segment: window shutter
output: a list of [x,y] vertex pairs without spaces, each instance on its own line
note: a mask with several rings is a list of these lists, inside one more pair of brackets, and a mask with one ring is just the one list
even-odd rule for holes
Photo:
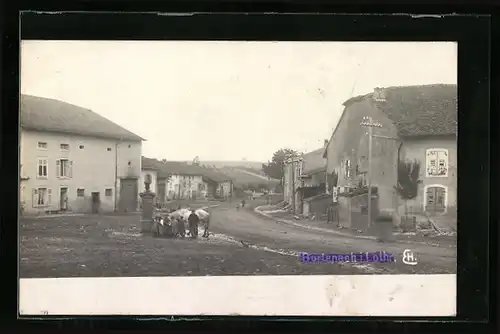
[[71,179],[72,177],[72,173],[73,161],[68,161],[68,175]]
[[59,177],[60,177],[61,173],[61,172],[60,168],[61,170],[60,160],[56,160],[56,176]]
[[42,159],[38,159],[37,170],[37,177],[39,177],[43,176],[43,161]]
[[38,193],[37,189],[33,189],[32,200],[32,207],[36,207],[38,203],[38,201],[37,197]]
[[52,189],[47,189],[47,205],[51,205],[52,195]]

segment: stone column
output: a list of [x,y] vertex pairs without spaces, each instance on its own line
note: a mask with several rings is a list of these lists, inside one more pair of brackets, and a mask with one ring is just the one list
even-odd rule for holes
[[141,228],[141,233],[148,233],[151,231],[153,224],[154,199],[157,195],[149,190],[150,186],[151,180],[147,179],[146,178],[145,185],[146,190],[140,194],[142,202]]

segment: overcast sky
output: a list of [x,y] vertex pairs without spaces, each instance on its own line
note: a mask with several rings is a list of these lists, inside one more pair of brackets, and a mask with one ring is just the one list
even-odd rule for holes
[[457,51],[455,43],[426,43],[376,42],[368,43],[338,42],[272,42],[92,41],[23,41],[21,49],[21,93],[57,99],[88,108],[148,140],[143,145],[143,155],[170,160],[192,160],[196,155],[202,160],[231,160],[268,161],[276,150],[286,147],[308,152],[321,147],[324,139],[329,138],[343,109],[342,103],[350,97],[371,92],[374,87],[444,83],[457,84]]

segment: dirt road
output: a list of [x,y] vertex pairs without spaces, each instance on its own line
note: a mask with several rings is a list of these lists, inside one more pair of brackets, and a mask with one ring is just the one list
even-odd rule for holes
[[[227,204],[211,210],[211,230],[234,238],[257,249],[265,249],[295,256],[300,252],[311,253],[333,253],[338,254],[374,252],[384,252],[392,254],[397,261],[393,263],[358,263],[354,265],[357,269],[362,269],[365,273],[406,274],[435,274],[456,273],[456,247],[441,247],[419,244],[381,243],[371,240],[340,236],[302,228],[277,222],[259,215],[250,208],[246,208],[239,211]],[[402,262],[403,253],[406,248],[414,253],[418,263],[414,265],[407,265]],[[331,265],[325,263],[324,266]]]

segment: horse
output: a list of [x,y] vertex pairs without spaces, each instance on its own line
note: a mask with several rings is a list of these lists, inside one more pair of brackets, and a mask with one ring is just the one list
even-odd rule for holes
[[206,211],[203,209],[198,209],[194,211],[196,215],[200,218],[200,223],[203,225],[204,229],[203,237],[208,238],[209,234],[210,218],[210,214]]

